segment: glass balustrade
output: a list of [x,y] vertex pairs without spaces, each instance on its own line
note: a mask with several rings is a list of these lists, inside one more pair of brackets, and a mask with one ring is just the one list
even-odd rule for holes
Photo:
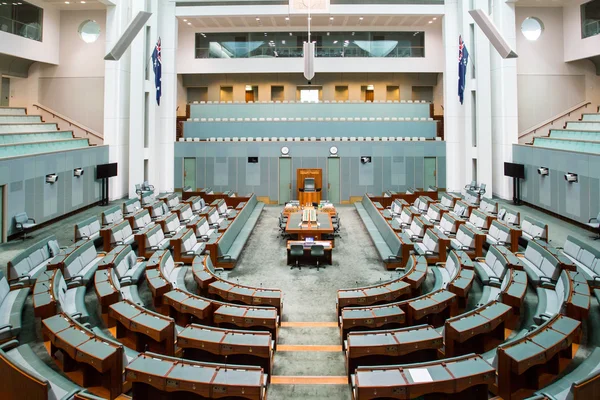
[[20,36],[37,41],[42,41],[43,9],[32,4],[23,1],[15,2],[6,2],[0,1],[0,31]]
[[[424,57],[424,32],[316,32],[311,34],[311,39],[316,45],[316,57],[389,57],[393,58]],[[282,32],[272,33],[196,33],[196,58],[217,58],[222,59],[245,58],[287,58],[303,56],[303,43],[309,39],[304,31],[292,33]]]

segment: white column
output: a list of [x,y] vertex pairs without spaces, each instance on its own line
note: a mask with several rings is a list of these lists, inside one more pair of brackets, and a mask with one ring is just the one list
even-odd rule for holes
[[161,191],[166,191],[170,192],[174,190],[174,143],[176,139],[177,93],[177,78],[176,65],[178,30],[178,21],[175,16],[176,2],[164,0],[158,0],[158,19],[157,24],[162,46],[162,95],[160,107],[156,107],[154,120],[156,129],[154,133],[155,137],[153,141],[155,147],[151,153],[155,159],[153,163],[157,184]]
[[447,167],[446,188],[450,191],[460,190],[466,183],[466,164],[465,160],[470,153],[467,149],[467,145],[465,128],[468,122],[465,115],[465,111],[469,105],[469,87],[465,91],[465,103],[461,105],[458,98],[458,51],[459,35],[465,33],[462,27],[462,0],[446,0],[445,5],[445,14],[443,18],[443,39],[445,51],[444,94],[444,124],[445,130],[444,135],[446,143],[446,163]]
[[[118,163],[118,176],[109,179],[109,192],[111,200],[125,197],[129,192],[129,135],[130,59],[130,53],[128,50],[119,61],[105,61],[104,124],[104,143],[109,145],[109,161]],[[128,25],[129,9],[129,1],[120,1],[114,6],[107,7],[106,40],[106,50],[108,53]]]
[[[131,56],[130,65],[129,116],[130,114],[129,127],[129,138],[130,144],[129,149],[128,192],[130,197],[135,196],[135,184],[141,184],[144,180],[144,151],[145,101],[145,70],[147,62],[147,53],[145,50],[145,34],[146,28],[144,27],[136,36],[131,45],[129,51]],[[145,11],[146,4],[145,0],[131,0],[132,7],[131,12],[133,18],[139,11]]]
[[[468,25],[474,24],[475,39],[471,41],[475,43],[473,64],[475,65],[476,77],[476,82],[474,82],[473,87],[476,92],[476,122],[477,143],[476,147],[473,151],[474,158],[477,158],[477,176],[478,184],[486,183],[486,197],[491,197],[493,190],[492,165],[492,117],[491,106],[493,94],[491,90],[490,63],[490,51],[496,51],[492,49],[489,41],[482,31],[476,25],[471,17],[467,14]],[[481,9],[488,14],[488,0],[474,0],[474,5],[476,9]],[[468,26],[468,31],[471,31],[470,26]]]
[[[512,179],[503,176],[503,163],[512,161],[512,144],[518,143],[517,59],[503,59],[493,50],[491,56],[492,110],[493,169],[493,193],[501,198],[508,199],[512,198]],[[515,3],[509,3],[502,1],[493,1],[492,18],[496,26],[511,47],[516,49],[516,40],[517,28],[515,24]]]

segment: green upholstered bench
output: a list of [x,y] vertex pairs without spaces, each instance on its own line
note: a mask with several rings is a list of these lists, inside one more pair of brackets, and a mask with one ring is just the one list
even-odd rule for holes
[[584,396],[583,393],[578,396],[573,395],[579,389],[588,385],[595,385],[595,391],[591,390],[587,394],[589,395],[593,393],[597,395],[600,388],[600,348],[595,348],[593,352],[576,368],[572,371],[536,393],[538,395],[542,395],[557,400],[564,400],[576,398],[593,398]]
[[28,286],[34,283],[36,279],[42,272],[46,270],[46,266],[51,259],[60,253],[61,249],[55,236],[51,235],[37,242],[20,253],[8,262],[8,278],[10,282],[21,282]]
[[122,207],[118,206],[114,206],[107,209],[102,212],[101,217],[102,226],[105,226],[118,223],[123,221],[123,214]]
[[23,283],[18,283],[11,288],[6,277],[0,271],[0,341],[5,341],[15,337],[20,333],[21,327],[21,318],[24,305],[30,290],[28,287],[24,287]]
[[238,214],[219,240],[218,245],[218,259],[228,263],[235,263],[239,258],[246,243],[264,208],[264,203],[257,201],[256,195],[253,194],[246,203],[244,207]]
[[100,222],[97,217],[91,217],[77,223],[74,228],[75,232],[74,237],[75,242],[82,240],[89,240],[96,241],[100,239],[100,231],[101,227]]
[[[0,359],[4,359],[12,366],[30,378],[27,382],[27,386],[36,384],[42,386],[41,391],[44,385],[47,389],[48,399],[64,400],[72,398],[75,394],[83,389],[53,369],[40,359],[27,343],[19,346],[18,341],[14,340],[3,344],[0,348]],[[26,394],[28,389],[24,387],[21,387],[23,399],[27,398]],[[11,376],[3,376],[3,379],[11,379]],[[13,398],[19,398],[18,396]]]

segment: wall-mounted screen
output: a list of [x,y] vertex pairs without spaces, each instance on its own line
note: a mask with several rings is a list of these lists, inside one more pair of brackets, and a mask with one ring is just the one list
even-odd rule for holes
[[505,162],[504,165],[504,175],[510,177],[523,179],[525,178],[524,165],[522,164],[518,164]]
[[96,171],[96,179],[111,178],[109,177],[117,176],[118,171],[117,167],[117,163],[112,163],[110,164],[106,164],[98,165]]
[[248,163],[258,163],[258,157],[248,157]]
[[315,179],[313,178],[305,178],[304,181],[304,190],[307,191],[314,191],[315,189]]

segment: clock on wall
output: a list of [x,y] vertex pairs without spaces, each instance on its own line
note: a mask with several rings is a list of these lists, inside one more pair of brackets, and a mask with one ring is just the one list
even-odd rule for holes
[[338,148],[335,146],[331,146],[329,150],[330,151],[330,155],[333,156],[337,156],[338,152]]
[[287,146],[283,146],[281,149],[281,154],[285,156],[289,155],[289,148]]

